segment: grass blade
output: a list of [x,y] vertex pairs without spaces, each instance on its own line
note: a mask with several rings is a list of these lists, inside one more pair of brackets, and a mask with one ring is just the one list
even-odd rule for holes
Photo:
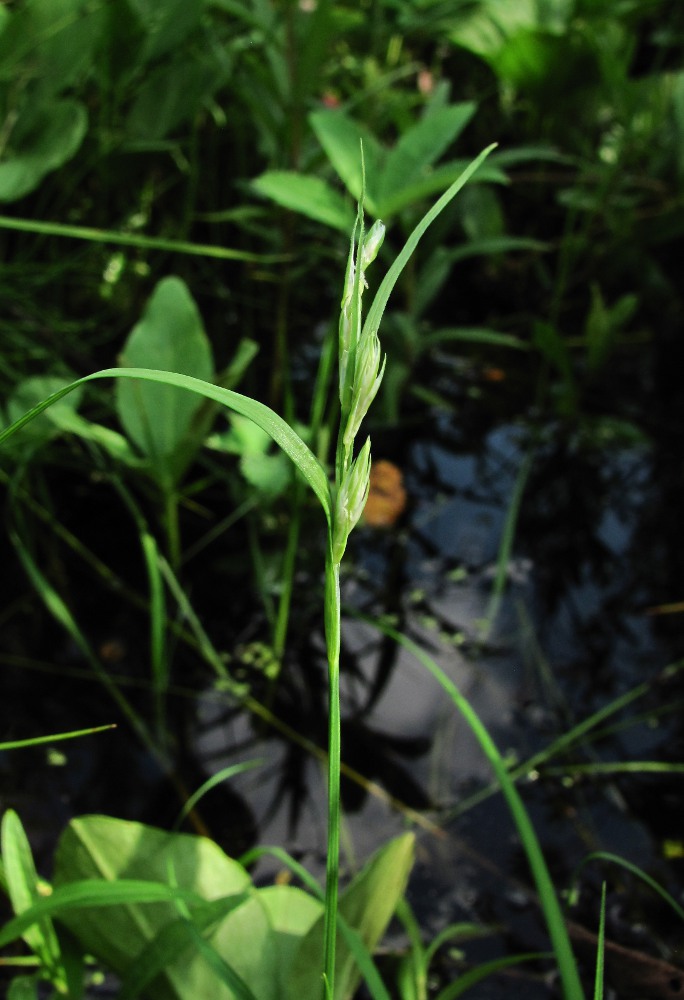
[[74,731],[37,737],[16,741],[12,741],[0,743],[0,751],[12,750],[41,745],[82,737],[116,728],[116,724],[109,724],[87,729]]
[[638,878],[651,888],[677,915],[684,922],[684,908],[660,884],[641,868],[626,859],[612,853],[603,851],[597,851],[591,853],[584,858],[573,875],[573,885],[576,885],[580,873],[587,864],[593,861],[604,861],[623,868]]
[[101,880],[86,879],[53,889],[51,894],[33,905],[11,920],[0,931],[0,949],[25,934],[25,930],[44,918],[58,915],[69,910],[97,907],[137,905],[144,903],[166,903],[184,900],[191,904],[197,904],[202,902],[194,893],[146,880],[122,879],[112,882]]
[[497,144],[492,144],[480,153],[466,168],[421,220],[410,235],[401,251],[395,259],[380,285],[368,313],[364,326],[377,331],[390,295],[397,281],[422,237],[428,228],[455,196],[466,184]]
[[497,747],[479,717],[451,679],[447,676],[429,655],[411,640],[387,625],[364,618],[413,654],[416,658],[433,676],[449,696],[471,729],[497,778],[526,854],[537,890],[561,976],[565,1000],[584,1000],[584,994],[566,926],[553,883],[536,834],[526,809]]
[[130,368],[126,369],[105,369],[84,377],[56,391],[9,426],[0,431],[0,444],[61,398],[81,385],[98,379],[109,378],[129,378],[161,383],[182,388],[215,401],[252,420],[268,434],[292,460],[320,501],[329,524],[332,524],[332,504],[328,480],[324,469],[308,447],[285,420],[263,403],[236,392],[190,376],[158,370]]
[[118,233],[113,231],[80,226],[0,216],[0,228],[52,236],[63,237],[91,242],[170,252],[228,260],[236,260],[250,262],[272,263],[283,261],[283,256],[264,255],[211,245],[131,234]]
[[[120,1000],[134,1000],[149,984],[190,947],[197,947],[197,938],[190,926],[194,927],[194,931],[201,936],[201,932],[209,929],[237,907],[250,898],[249,893],[240,893],[231,897],[205,903],[191,911],[191,919],[185,916],[163,926],[153,940],[139,952],[127,969],[120,994]],[[244,991],[245,983],[232,969],[233,979],[226,984],[233,989],[237,996],[252,998],[252,994]]]
[[604,966],[605,936],[606,883],[604,881],[602,885],[599,928],[598,933],[596,967],[594,993],[594,1000],[603,1000]]
[[502,957],[482,964],[466,973],[439,993],[436,1000],[455,1000],[466,992],[470,988],[491,975],[516,965],[529,961],[536,961],[550,957],[548,953],[525,953],[518,955]]
[[[2,846],[3,878],[15,913],[19,915],[29,910],[40,897],[38,888],[39,880],[28,840],[18,816],[11,808],[3,815],[1,833]],[[22,936],[39,959],[43,968],[48,971],[53,982],[64,986],[65,976],[60,959],[60,947],[52,921],[48,916],[43,918],[26,928]]]

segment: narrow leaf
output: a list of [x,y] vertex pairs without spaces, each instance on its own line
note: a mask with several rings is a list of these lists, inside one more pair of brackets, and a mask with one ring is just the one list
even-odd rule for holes
[[56,742],[80,737],[97,733],[116,728],[116,724],[108,724],[88,729],[31,738],[17,741],[13,741],[0,743],[0,751],[11,750]]
[[[40,897],[38,890],[39,879],[35,867],[29,843],[19,818],[14,810],[8,809],[2,818],[2,854],[5,880],[15,914],[21,914],[30,909]],[[43,967],[55,977],[63,980],[63,973],[59,963],[60,949],[54,928],[49,918],[43,918],[37,923],[27,928],[23,936],[31,948],[40,959]]]
[[103,378],[126,378],[139,379],[176,386],[213,400],[251,419],[266,431],[291,459],[310,486],[320,501],[329,524],[332,520],[332,505],[329,484],[324,469],[308,447],[283,419],[263,403],[238,393],[189,376],[147,369],[106,369],[87,376],[52,394],[9,426],[0,431],[0,444],[64,396],[84,383]]
[[410,235],[404,247],[393,263],[379,287],[367,316],[364,328],[378,329],[391,292],[408,261],[426,230],[468,181],[495,147],[495,143],[487,148],[462,172],[460,176],[425,215]]

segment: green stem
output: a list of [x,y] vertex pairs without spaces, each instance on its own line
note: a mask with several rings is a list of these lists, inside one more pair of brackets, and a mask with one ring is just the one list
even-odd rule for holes
[[329,673],[329,749],[328,772],[328,825],[324,933],[324,965],[326,985],[323,995],[334,996],[335,957],[339,868],[340,784],[340,711],[339,672],[341,621],[341,608],[339,578],[340,570],[339,563],[335,563],[329,550],[326,566],[326,638]]
[[167,541],[167,549],[169,561],[175,572],[179,569],[181,557],[180,534],[178,502],[178,495],[174,489],[164,489],[164,524]]

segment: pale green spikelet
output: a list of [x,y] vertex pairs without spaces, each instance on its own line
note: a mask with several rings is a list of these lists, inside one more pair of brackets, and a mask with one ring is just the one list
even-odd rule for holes
[[370,482],[371,454],[370,438],[367,438],[360,452],[347,471],[337,492],[335,507],[333,543],[333,559],[338,565],[344,553],[349,535],[362,515],[368,495]]

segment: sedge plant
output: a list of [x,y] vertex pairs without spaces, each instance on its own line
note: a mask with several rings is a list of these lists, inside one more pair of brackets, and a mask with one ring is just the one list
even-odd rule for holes
[[57,390],[0,432],[0,444],[53,404],[78,387],[98,378],[134,379],[181,388],[218,403],[258,424],[289,457],[321,503],[327,523],[325,591],[325,624],[329,688],[328,835],[325,899],[324,948],[321,995],[328,1000],[336,998],[335,979],[340,823],[340,710],[339,679],[341,626],[340,567],[350,533],[360,518],[368,493],[371,462],[370,439],[356,452],[356,440],[365,416],[380,386],[384,369],[378,331],[390,293],[425,231],[479,168],[494,147],[490,146],[474,159],[417,224],[379,286],[365,320],[362,309],[366,270],[376,257],[384,236],[384,225],[378,220],[366,233],[361,192],[346,269],[339,327],[339,377],[340,423],[332,483],[318,459],[289,424],[265,404],[237,392],[185,374],[138,368],[107,369],[84,377]]

